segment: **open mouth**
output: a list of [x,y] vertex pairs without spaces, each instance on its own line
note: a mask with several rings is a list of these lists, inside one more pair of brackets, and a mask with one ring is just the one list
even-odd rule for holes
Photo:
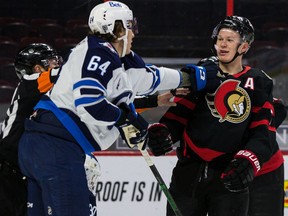
[[229,51],[224,50],[220,50],[219,53],[219,55],[225,55],[229,53]]

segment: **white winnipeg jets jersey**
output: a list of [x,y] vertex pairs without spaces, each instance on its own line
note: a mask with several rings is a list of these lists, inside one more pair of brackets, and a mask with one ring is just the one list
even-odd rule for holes
[[140,57],[133,53],[127,57],[131,64],[125,63],[125,59],[120,59],[114,47],[109,43],[95,36],[88,36],[75,47],[72,50],[65,64],[59,69],[60,74],[56,83],[51,91],[47,95],[52,102],[59,108],[71,117],[80,129],[80,130],[93,146],[95,151],[106,149],[113,144],[119,135],[118,129],[114,126],[120,116],[120,109],[116,106],[124,102],[128,104],[133,102],[135,95],[139,95],[152,94],[157,91],[175,88],[179,86],[181,82],[181,74],[176,70],[166,68],[146,67],[143,61]]

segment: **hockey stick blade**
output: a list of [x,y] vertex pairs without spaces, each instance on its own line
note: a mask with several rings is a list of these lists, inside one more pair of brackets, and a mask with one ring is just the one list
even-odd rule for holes
[[159,184],[167,199],[169,203],[175,214],[175,216],[183,216],[176,204],[164,181],[161,176],[153,162],[149,154],[145,148],[144,150],[140,150],[140,151],[146,162],[150,168],[155,177]]

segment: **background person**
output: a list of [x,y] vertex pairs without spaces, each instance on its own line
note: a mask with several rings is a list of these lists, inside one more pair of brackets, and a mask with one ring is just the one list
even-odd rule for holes
[[16,216],[20,216],[26,215],[27,198],[27,189],[26,180],[20,171],[18,163],[18,144],[21,136],[24,130],[24,121],[32,114],[34,106],[36,105],[42,95],[48,91],[53,85],[57,79],[58,74],[52,74],[50,69],[59,67],[62,63],[62,59],[52,47],[46,44],[40,43],[34,43],[25,47],[18,52],[15,58],[15,71],[20,80],[13,97],[5,119],[3,122],[1,131],[0,152],[0,211],[2,215]]

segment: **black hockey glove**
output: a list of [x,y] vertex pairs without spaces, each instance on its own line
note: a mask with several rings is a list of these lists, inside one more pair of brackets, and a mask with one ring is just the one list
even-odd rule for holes
[[164,155],[172,151],[173,149],[173,142],[168,128],[163,124],[157,123],[153,123],[155,124],[150,125],[148,129],[149,138],[148,145],[148,146],[153,154],[153,155],[158,156]]
[[[212,58],[203,59],[196,65],[191,64],[187,64],[186,67],[181,69],[183,77],[183,86],[188,85],[185,83],[191,83],[191,90],[195,92],[196,91],[206,90],[207,91],[212,91],[216,90],[221,83],[221,77],[225,76],[218,66],[218,63],[217,58],[211,57]],[[187,73],[189,76],[188,75],[189,79],[187,82]]]
[[226,170],[222,173],[221,178],[225,186],[229,191],[234,192],[239,192],[246,189],[253,180],[258,171],[261,169],[261,165],[256,155],[249,151],[245,150],[240,150],[235,156],[233,160],[231,161]]
[[140,149],[145,149],[146,147],[147,140],[148,136],[148,126],[149,124],[140,114],[136,113],[135,109],[130,108],[126,103],[121,103],[119,107],[121,111],[121,115],[119,119],[116,123],[116,127],[118,127],[120,134],[122,138],[130,148],[134,148],[136,145]]
[[198,66],[201,65],[206,64],[208,61],[208,63],[211,62],[217,65],[218,67],[219,63],[219,60],[217,56],[209,56],[211,57],[201,59],[197,64]]

